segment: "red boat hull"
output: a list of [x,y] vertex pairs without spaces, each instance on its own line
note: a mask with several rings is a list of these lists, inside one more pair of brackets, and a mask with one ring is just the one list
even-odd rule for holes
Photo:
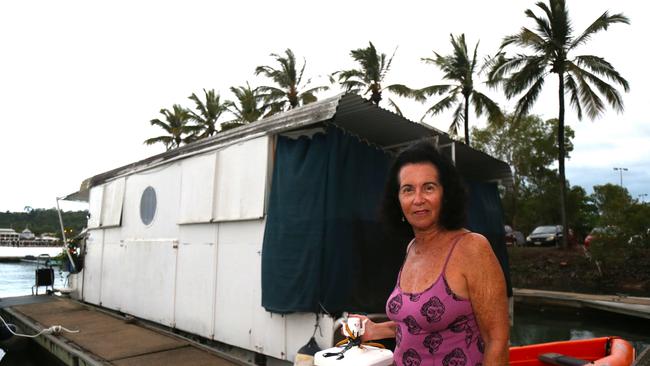
[[633,363],[635,356],[634,348],[630,343],[622,339],[615,337],[604,337],[590,339],[555,342],[510,348],[510,366],[546,366],[550,364],[539,360],[539,355],[552,353],[559,354],[573,358],[588,361],[595,365],[622,366],[628,366]]

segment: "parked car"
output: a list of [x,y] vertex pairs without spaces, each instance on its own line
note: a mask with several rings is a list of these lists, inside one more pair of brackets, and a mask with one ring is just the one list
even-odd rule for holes
[[589,234],[585,237],[584,242],[584,247],[589,248],[594,239],[604,235],[608,235],[612,236],[620,233],[620,231],[617,227],[613,226],[608,226],[604,227],[594,227]]
[[517,231],[513,230],[511,226],[507,225],[504,226],[505,234],[505,242],[507,246],[523,246],[525,243],[525,238],[523,234],[519,231]]
[[546,225],[536,227],[526,239],[526,244],[539,246],[546,245],[558,245],[562,240],[563,234],[562,225]]

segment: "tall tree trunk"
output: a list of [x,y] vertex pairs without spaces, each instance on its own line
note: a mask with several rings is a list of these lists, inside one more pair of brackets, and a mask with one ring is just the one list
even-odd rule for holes
[[373,90],[371,96],[371,102],[377,105],[379,104],[382,99],[381,92],[380,90],[378,91]]
[[465,142],[467,146],[470,146],[469,127],[469,95],[465,95],[464,116],[464,126]]
[[558,158],[560,182],[560,202],[561,218],[563,229],[562,247],[566,249],[568,246],[568,229],[566,213],[566,189],[565,166],[564,122],[565,109],[564,100],[564,83],[563,72],[558,72],[559,82],[559,105],[558,138]]

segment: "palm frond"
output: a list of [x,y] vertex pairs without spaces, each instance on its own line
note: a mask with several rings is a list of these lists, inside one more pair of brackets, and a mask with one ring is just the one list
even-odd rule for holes
[[515,118],[518,119],[527,114],[528,114],[533,105],[539,96],[544,84],[544,78],[540,77],[519,100],[516,105]]
[[455,85],[434,85],[415,90],[413,94],[414,99],[421,102],[426,102],[427,98],[433,95],[441,95],[455,88]]
[[536,5],[543,10],[548,20],[548,24],[550,25],[551,32],[547,38],[553,45],[556,49],[564,48],[568,43],[572,31],[570,22],[568,18],[568,11],[564,0],[549,0],[550,8],[546,6],[547,5],[539,1]]
[[340,83],[340,84],[346,92],[351,93],[355,93],[359,94],[361,90],[362,89],[366,87],[366,84],[360,81],[352,80],[348,80],[346,81]]
[[459,131],[461,131],[464,124],[464,118],[463,114],[464,108],[464,103],[459,103],[456,109],[453,114],[452,122],[448,130],[449,134],[453,136],[458,137],[459,135]]
[[573,73],[573,76],[577,79],[577,83],[581,102],[584,107],[589,118],[594,119],[603,112],[605,107],[603,102],[601,98],[595,93],[589,84],[581,74],[577,73]]
[[504,56],[506,55],[502,53],[491,60],[490,68],[488,74],[488,80],[486,84],[493,87],[500,83],[504,82],[506,74],[519,71],[521,67],[529,62],[541,62],[544,56],[532,56],[521,54],[516,55],[510,58]]
[[504,37],[501,44],[500,49],[504,49],[506,47],[510,45],[514,45],[526,48],[528,47],[536,50],[540,50],[544,48],[546,44],[546,40],[534,32],[523,26],[519,33],[512,35]]
[[578,120],[582,120],[582,109],[579,96],[579,90],[575,80],[570,73],[566,73],[564,78],[565,82],[565,86],[570,97],[570,102],[573,107],[577,112]]
[[[390,69],[390,68],[398,47],[396,47],[393,53],[388,61],[384,66],[382,61],[382,63],[380,71],[379,80],[377,81],[382,82],[384,82],[383,81]],[[384,54],[382,54],[382,58],[386,58]]]
[[174,142],[173,141],[172,137],[168,136],[159,136],[151,138],[144,140],[144,144],[148,145],[152,145],[158,143],[163,143],[168,151],[169,149],[169,145]]
[[618,112],[622,112],[624,110],[622,97],[618,91],[611,85],[601,79],[597,76],[583,69],[578,68],[575,64],[571,64],[570,72],[578,72],[584,75],[585,79],[595,85],[598,90],[606,99],[611,106]]
[[[568,71],[577,81],[577,85],[580,98],[582,104],[586,110],[587,115],[590,119],[594,119],[600,115],[604,110],[605,106],[602,100],[592,88],[589,82],[594,83],[599,90],[604,94],[612,106],[619,111],[623,110],[622,101],[615,89],[601,80],[586,71],[579,68],[572,64],[569,64]],[[609,94],[608,89],[612,89],[615,94]],[[612,104],[611,98],[614,100]]]
[[497,103],[493,101],[485,95],[475,90],[474,90],[471,96],[471,100],[474,105],[475,113],[477,116],[481,116],[485,110],[487,111],[488,117],[489,122],[497,125],[501,125],[505,122],[505,117],[502,112]]
[[154,126],[158,126],[162,128],[167,132],[171,132],[171,128],[173,128],[168,124],[164,122],[159,119],[152,119],[151,121],[150,119],[150,124]]
[[444,98],[438,102],[428,109],[422,117],[421,120],[422,122],[426,116],[430,114],[434,116],[447,109],[457,101],[458,93],[453,93]]
[[533,19],[537,27],[537,31],[541,34],[543,34],[546,39],[552,39],[553,35],[553,30],[552,30],[548,20],[552,18],[552,16],[548,10],[548,9],[544,3],[538,2],[536,5],[543,9],[547,16],[547,19],[544,19],[537,16],[532,10],[528,9],[525,11],[525,15],[530,18]]
[[575,57],[576,62],[578,66],[582,66],[588,68],[594,72],[599,75],[603,75],[622,86],[627,93],[630,88],[627,80],[622,77],[614,68],[614,67],[603,58],[595,56],[589,55],[583,55]]
[[394,109],[396,114],[402,117],[403,117],[403,114],[401,110],[394,101],[390,98],[388,98],[388,102],[389,106],[393,108]]
[[510,78],[503,81],[504,91],[507,98],[509,99],[517,95],[536,82],[539,78],[544,78],[546,74],[545,70],[547,66],[543,58],[539,57],[540,58],[533,58],[524,63],[521,69],[511,74]]
[[320,92],[329,90],[329,86],[319,86],[317,87],[313,87],[309,89],[302,92],[301,94],[310,93],[312,94]]
[[404,97],[412,97],[414,94],[415,90],[412,89],[402,84],[393,84],[383,88],[383,90],[387,90],[399,96]]
[[337,75],[339,81],[343,82],[355,77],[363,80],[364,79],[364,75],[362,71],[360,70],[353,69],[351,70],[346,70],[338,71],[332,74],[332,76]]
[[313,93],[309,92],[304,92],[299,95],[299,99],[301,100],[302,105],[306,105],[317,101],[317,98]]
[[573,49],[577,47],[582,44],[586,43],[592,36],[600,31],[605,30],[612,24],[619,23],[630,24],[630,20],[622,14],[615,14],[610,16],[608,12],[606,11],[589,26],[585,29],[581,35],[574,39],[570,45],[569,49]]

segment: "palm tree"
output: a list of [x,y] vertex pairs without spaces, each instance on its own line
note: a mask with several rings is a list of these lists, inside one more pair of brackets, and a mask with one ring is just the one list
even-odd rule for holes
[[[560,180],[560,208],[564,233],[563,246],[567,247],[567,221],[565,207],[566,193],[564,133],[565,117],[565,92],[569,95],[571,105],[576,109],[578,118],[582,119],[584,107],[589,118],[593,119],[601,114],[605,108],[604,102],[592,86],[593,85],[612,107],[619,112],[623,111],[623,103],[621,95],[609,82],[621,85],[626,92],[630,89],[628,83],[604,58],[591,55],[581,55],[570,58],[569,53],[585,43],[595,34],[616,23],[629,24],[629,19],[622,14],[611,15],[606,11],[579,35],[574,36],[567,8],[564,0],[549,0],[549,6],[539,1],[536,5],[543,13],[540,17],[529,9],[524,13],[536,23],[535,31],[523,27],[519,33],[504,38],[498,55],[493,59],[489,74],[490,84],[502,84],[507,98],[512,98],[525,91],[517,103],[515,112],[518,117],[528,113],[541,92],[546,76],[553,72],[558,78],[559,119],[558,130],[558,156]],[[508,58],[503,51],[507,46],[518,46],[532,50],[532,54],[518,54]]]
[[[386,54],[378,52],[372,42],[369,42],[369,47],[351,50],[350,54],[353,59],[360,64],[360,69],[354,69],[337,71],[332,74],[332,77],[337,76],[341,86],[348,92],[366,95],[370,93],[369,100],[378,106],[382,98],[382,94],[383,90],[388,90],[402,96],[411,96],[412,90],[401,84],[395,84],[382,88],[382,84],[390,69],[391,64],[396,52],[397,47],[391,56],[388,60]],[[389,97],[389,103],[396,111],[399,115],[403,115],[401,111],[394,102]]]
[[413,95],[417,100],[425,101],[428,96],[447,93],[448,95],[428,109],[422,117],[421,122],[428,114],[435,115],[456,105],[452,122],[449,128],[450,133],[458,136],[461,120],[464,125],[465,144],[470,145],[469,122],[469,106],[473,103],[475,115],[480,116],[486,111],[488,115],[488,120],[492,123],[500,123],[504,122],[504,117],[498,105],[488,97],[474,89],[474,82],[473,77],[477,70],[477,57],[478,41],[471,57],[468,51],[464,34],[456,38],[451,34],[451,42],[454,50],[452,55],[442,56],[434,51],[435,58],[421,58],[424,62],[435,65],[443,71],[445,79],[453,81],[453,84],[433,85],[414,91]]
[[269,86],[261,86],[257,88],[266,102],[269,106],[269,114],[273,114],[278,112],[295,108],[301,104],[304,105],[317,101],[316,93],[321,91],[328,90],[327,86],[312,87],[306,90],[300,90],[307,87],[311,81],[309,79],[303,86],[302,81],[306,63],[304,59],[302,67],[298,73],[295,56],[291,49],[285,49],[285,56],[274,54],[270,55],[281,65],[277,69],[270,66],[258,66],[255,71],[256,75],[262,74],[271,79],[277,84],[277,87]]
[[181,106],[176,104],[175,104],[172,111],[163,108],[159,112],[165,116],[165,121],[161,121],[160,119],[153,119],[150,121],[151,125],[155,125],[164,129],[167,134],[151,138],[144,141],[145,144],[150,145],[157,143],[163,143],[167,150],[179,147],[183,143],[189,142],[192,140],[188,136],[182,137],[186,135],[192,136],[199,128],[196,126],[192,126],[187,123],[190,121],[190,112]]
[[257,121],[265,112],[269,107],[266,105],[260,105],[262,98],[259,94],[257,89],[252,89],[247,81],[246,86],[232,87],[230,89],[237,99],[237,103],[231,103],[229,106],[229,110],[235,117],[233,120],[221,123],[221,131],[227,130],[244,125],[245,124]]
[[199,139],[214,135],[217,131],[217,122],[221,115],[227,110],[231,103],[227,100],[221,101],[220,95],[215,93],[214,89],[207,91],[204,88],[205,102],[201,101],[194,93],[188,98],[195,102],[198,113],[189,110],[190,119],[196,123],[198,128],[197,134],[192,138]]

